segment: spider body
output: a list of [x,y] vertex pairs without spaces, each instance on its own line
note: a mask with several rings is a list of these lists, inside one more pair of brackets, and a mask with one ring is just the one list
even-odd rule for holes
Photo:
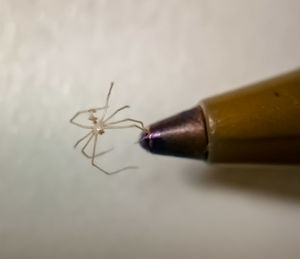
[[89,115],[88,119],[92,121],[94,125],[93,128],[93,132],[94,134],[98,134],[100,135],[104,134],[105,130],[104,132],[104,123],[102,121],[98,121],[98,118],[93,114],[97,112],[96,111],[95,109],[91,109],[89,110],[88,111],[90,115]]
[[[98,169],[106,174],[112,174],[120,172],[128,169],[132,169],[137,167],[129,166],[110,172],[103,169],[96,164],[95,163],[95,158],[111,151],[112,149],[107,150],[96,154],[96,148],[98,136],[104,134],[105,130],[112,129],[117,129],[130,128],[134,127],[144,131],[146,130],[142,122],[134,119],[128,118],[116,121],[112,121],[113,117],[119,112],[130,107],[127,105],[123,106],[115,111],[110,115],[106,117],[108,106],[109,100],[113,85],[112,81],[107,97],[105,106],[98,108],[94,108],[77,112],[70,120],[70,124],[71,123],[81,128],[90,129],[89,133],[75,143],[74,148],[76,148],[79,143],[86,139],[88,139],[84,146],[82,147],[81,151],[84,156],[91,160],[91,164]],[[74,121],[79,115],[84,113],[88,113],[88,118],[92,123],[92,125],[85,125],[78,123]],[[93,145],[93,151],[91,155],[87,154],[85,150],[89,144],[92,140],[94,138]],[[101,118],[96,117],[96,111],[103,111]],[[126,125],[122,124],[125,122],[133,122],[133,124]]]

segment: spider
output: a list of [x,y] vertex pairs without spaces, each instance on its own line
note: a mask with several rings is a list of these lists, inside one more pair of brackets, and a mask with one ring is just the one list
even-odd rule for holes
[[[110,115],[106,117],[107,112],[108,108],[109,100],[114,83],[111,82],[108,94],[107,94],[105,106],[98,108],[92,108],[88,110],[83,110],[78,112],[70,119],[70,123],[82,128],[86,129],[90,129],[90,132],[75,143],[74,148],[76,148],[81,141],[88,139],[84,145],[81,150],[82,154],[89,159],[91,159],[91,164],[98,169],[104,173],[108,175],[118,173],[125,170],[138,168],[135,166],[129,166],[110,172],[103,169],[96,164],[95,163],[95,158],[105,154],[113,150],[113,148],[97,153],[96,152],[97,143],[98,135],[103,135],[107,129],[115,129],[130,128],[134,127],[144,131],[146,130],[142,121],[137,120],[129,118],[124,119],[115,121],[111,121],[114,116],[119,112],[129,107],[129,105],[126,105],[116,110]],[[80,115],[80,114],[88,113],[89,117],[87,118],[94,124],[90,126],[81,124],[73,121]],[[92,140],[93,139],[93,143],[92,154],[89,156],[85,150],[89,144]],[[96,112],[102,110],[104,111],[100,119],[95,116]],[[124,122],[134,122],[133,124],[127,125],[117,125]]]

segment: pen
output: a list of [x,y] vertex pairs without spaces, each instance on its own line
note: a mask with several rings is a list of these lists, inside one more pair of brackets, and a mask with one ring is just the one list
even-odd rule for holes
[[143,132],[139,141],[142,147],[152,153],[157,154],[200,159],[213,163],[238,163],[261,164],[300,164],[300,69],[292,72],[225,93],[202,100],[196,107],[150,125],[147,132]]

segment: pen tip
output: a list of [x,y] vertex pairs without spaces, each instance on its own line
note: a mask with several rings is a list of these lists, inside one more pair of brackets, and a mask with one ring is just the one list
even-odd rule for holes
[[143,131],[140,136],[139,142],[142,148],[147,149],[145,150],[149,151],[149,141],[148,132],[144,131]]
[[139,142],[143,149],[144,148],[146,150],[150,152],[152,152],[153,138],[153,134],[148,131],[143,131],[140,136],[140,138]]
[[149,126],[148,130],[141,133],[139,142],[142,147],[149,152],[164,155],[169,155],[185,157],[204,157],[206,153],[207,141],[202,111],[200,107],[195,108],[158,122]]

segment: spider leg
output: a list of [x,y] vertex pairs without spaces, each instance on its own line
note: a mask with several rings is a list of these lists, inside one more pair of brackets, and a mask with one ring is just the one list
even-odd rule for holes
[[115,83],[111,82],[109,91],[106,99],[105,108],[101,118],[101,121],[103,121],[105,116],[107,112],[109,100],[112,90],[114,84]]
[[130,124],[132,125],[117,126],[112,126],[108,125],[104,128],[107,129],[117,129],[130,128],[135,127],[143,131],[147,130],[146,129],[140,126],[135,124]]
[[145,129],[143,122],[141,121],[129,118],[127,118],[117,121],[107,123],[107,126],[109,126],[124,122],[129,121],[139,123],[141,125],[141,129],[142,127],[144,131]]
[[104,120],[104,123],[108,121],[119,112],[122,110],[131,107],[128,105],[126,105],[122,107],[113,112],[113,113]]
[[[87,145],[82,148],[81,151],[85,157],[88,157],[86,158],[90,159],[94,156],[87,154],[85,150],[88,144],[87,142]],[[104,151],[100,152],[94,155],[96,156],[93,157],[97,157],[105,154],[113,150],[115,148],[111,148],[109,149],[108,149]]]
[[89,111],[83,110],[85,111],[80,111],[75,114],[70,120],[70,124],[71,123],[77,126],[83,128],[90,129],[94,128],[92,126],[88,126],[80,124],[81,123],[74,122],[74,119],[78,117],[80,114],[88,112]]
[[116,174],[123,171],[128,170],[134,169],[138,169],[138,166],[126,166],[128,167],[124,167],[120,169],[110,172],[107,172],[108,175]]
[[88,126],[75,122],[74,123],[74,119],[78,117],[80,114],[86,113],[90,112],[87,110],[83,110],[78,112],[70,119],[70,123],[71,123],[79,127],[88,129],[92,129],[94,127],[92,126]]
[[85,150],[88,145],[91,141],[94,136],[95,138],[95,133],[93,133],[85,144],[82,148],[81,151],[83,155],[90,159],[90,156],[87,154],[86,154]]
[[94,132],[92,131],[89,132],[89,133],[80,139],[75,143],[74,148],[76,148],[78,144],[86,138],[91,134]]
[[101,168],[97,165],[94,163],[95,156],[96,150],[97,139],[98,135],[95,135],[93,147],[93,152],[91,160],[91,164],[99,170],[108,175],[111,174],[105,170]]
[[[96,149],[97,139],[98,135],[95,135],[93,148],[93,152],[91,162],[91,164],[99,170],[108,175],[110,175],[118,173],[125,170],[131,169],[135,169],[138,167],[134,166],[130,166],[124,167],[120,169],[110,172],[107,171],[103,169],[96,164],[95,164],[94,160],[96,156]],[[102,153],[106,153],[107,152],[111,150],[106,151],[102,152]],[[101,153],[97,154],[100,155],[100,154]]]
[[102,110],[107,108],[109,107],[104,106],[103,107],[93,108],[97,111]]
[[[105,154],[113,150],[115,148],[110,148],[110,149],[100,152],[94,155],[96,156],[94,156],[95,158]],[[82,149],[82,153],[89,159],[93,158],[92,157],[92,156],[87,154],[84,149],[83,151]]]

